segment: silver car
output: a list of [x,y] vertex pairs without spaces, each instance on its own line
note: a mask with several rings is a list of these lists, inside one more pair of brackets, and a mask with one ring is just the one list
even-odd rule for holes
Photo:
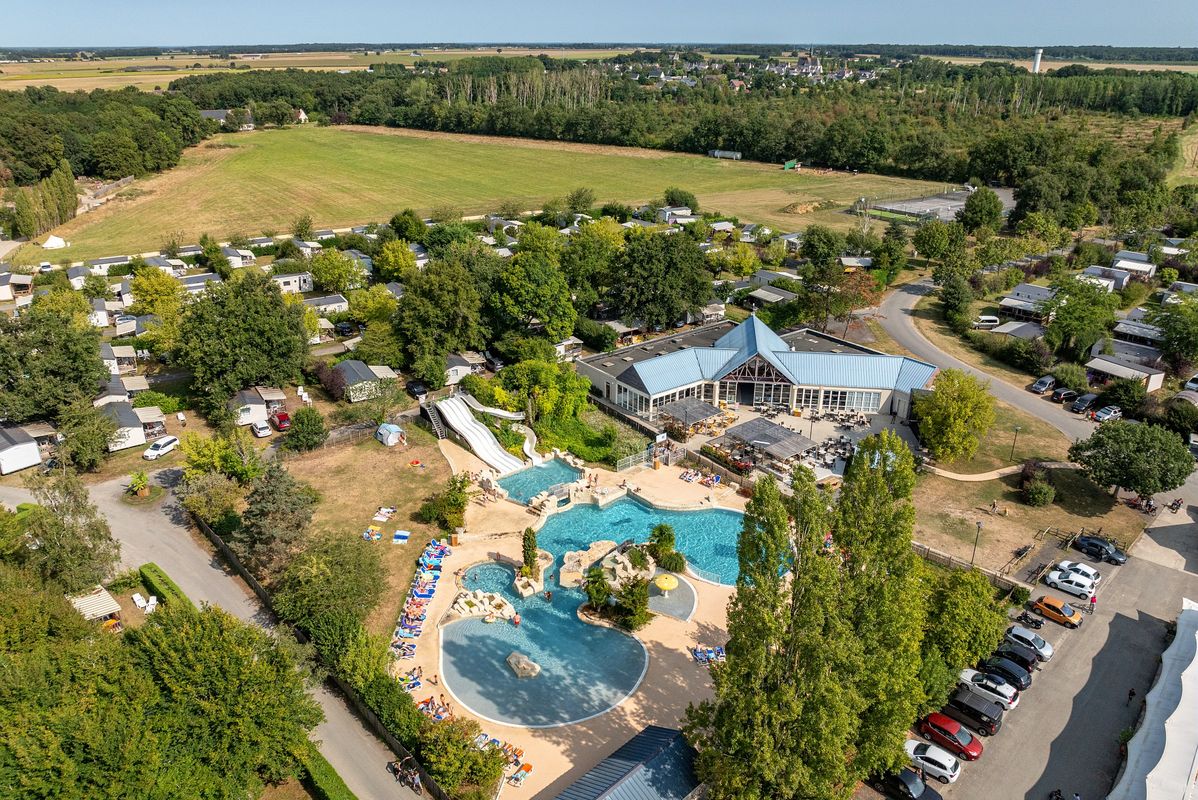
[[1101,573],[1096,569],[1090,565],[1075,561],[1069,560],[1063,560],[1057,564],[1055,569],[1060,571],[1074,573],[1083,577],[1089,580],[1095,584],[1098,584],[1101,578]]
[[1058,569],[1049,572],[1045,579],[1046,583],[1053,588],[1087,600],[1096,592],[1095,584],[1087,578],[1074,572],[1066,572]]
[[1011,710],[1018,706],[1020,694],[1018,690],[1001,676],[969,669],[963,669],[959,675],[959,685],[964,688],[970,693],[985,700],[999,704],[1005,710]]
[[1017,625],[1009,627],[1005,635],[1006,640],[1025,647],[1035,651],[1041,662],[1047,662],[1052,658],[1054,651],[1052,645],[1030,629]]

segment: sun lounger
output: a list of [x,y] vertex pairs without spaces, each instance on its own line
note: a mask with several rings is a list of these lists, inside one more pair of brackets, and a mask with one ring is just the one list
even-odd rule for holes
[[695,662],[704,665],[710,662],[705,652],[700,647],[694,647],[690,648],[690,652]]
[[137,608],[144,610],[147,604],[146,599],[139,593],[135,593],[132,595],[132,599]]
[[722,662],[726,660],[726,653],[724,647],[718,646],[714,648],[717,660]]
[[484,749],[486,744],[490,738],[486,733],[480,733],[474,738],[473,743],[476,748],[480,749]]
[[509,783],[515,786],[521,786],[533,769],[531,763],[525,763],[508,779]]
[[146,606],[144,610],[147,615],[155,612],[158,605],[158,601],[157,597],[152,595],[147,601]]

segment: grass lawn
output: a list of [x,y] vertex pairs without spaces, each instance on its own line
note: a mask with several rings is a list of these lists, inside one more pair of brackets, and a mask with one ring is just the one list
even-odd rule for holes
[[[1147,517],[1123,505],[1075,470],[1050,470],[1050,479],[1056,490],[1056,501],[1049,506],[1037,508],[1024,505],[1020,500],[1017,475],[989,481],[966,483],[928,474],[920,475],[914,494],[916,513],[915,540],[966,560],[971,556],[978,520],[984,522],[976,559],[979,565],[998,570],[1007,562],[1015,549],[1033,542],[1034,534],[1048,527],[1077,531],[1083,526],[1090,530],[1101,528],[1104,534],[1126,544],[1142,532]],[[989,515],[989,507],[993,500],[1005,514]]]
[[[1033,376],[976,350],[971,347],[944,322],[937,307],[938,301],[934,296],[929,295],[919,300],[913,311],[914,324],[921,333],[938,348],[958,359],[1018,387],[1024,388],[1040,376]],[[987,310],[979,313],[994,313]],[[982,304],[983,308],[990,304]]]
[[1171,185],[1194,183],[1198,183],[1198,128],[1191,128],[1181,133],[1181,156],[1169,175],[1169,181]]
[[[1067,455],[1069,440],[1053,426],[1012,406],[1000,401],[995,402],[996,421],[980,444],[979,450],[972,460],[938,464],[945,469],[961,474],[976,474],[1034,459],[1044,461],[1068,461]],[[1021,427],[1017,439],[1014,430],[1016,426]],[[1012,460],[1012,444],[1014,456]]]
[[[388,586],[382,600],[367,619],[367,629],[377,633],[390,633],[414,572],[416,559],[429,540],[443,535],[437,528],[415,521],[414,514],[428,496],[443,487],[451,472],[432,435],[415,426],[406,426],[410,442],[407,447],[387,448],[371,438],[354,445],[326,448],[287,459],[286,466],[295,477],[312,485],[321,493],[322,499],[314,515],[312,534],[330,533],[350,537],[361,542],[361,546],[379,548],[388,576]],[[371,518],[379,506],[394,506],[399,510],[389,523],[382,523],[384,539],[370,543],[361,540],[361,534],[371,524]],[[391,534],[397,529],[407,529],[413,534],[406,545],[391,545]],[[412,460],[420,460],[424,468],[409,466]]]
[[843,208],[861,196],[913,196],[941,189],[938,184],[872,175],[785,173],[775,165],[717,160],[705,157],[649,150],[375,128],[337,128],[309,126],[219,136],[187,151],[178,168],[137,181],[127,198],[115,200],[54,230],[72,245],[56,252],[25,245],[12,257],[15,263],[70,260],[157,250],[168,236],[177,233],[190,243],[206,232],[222,239],[236,233],[286,232],[299,215],[309,214],[317,227],[340,227],[385,220],[407,205],[422,211],[451,203],[472,215],[492,210],[500,200],[513,199],[530,209],[582,185],[594,189],[600,203],[613,200],[635,203],[658,197],[667,186],[682,186],[696,193],[702,206],[770,225],[777,230],[795,230],[816,221],[851,226],[857,218],[834,210],[799,213],[800,208],[827,202]]
[[280,784],[272,786],[267,786],[259,797],[259,800],[315,800],[314,795],[308,791],[300,781],[293,779],[289,779]]

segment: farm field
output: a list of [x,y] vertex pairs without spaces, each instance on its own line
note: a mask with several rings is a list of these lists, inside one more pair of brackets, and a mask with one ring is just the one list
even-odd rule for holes
[[187,151],[179,167],[138,181],[108,204],[53,231],[72,244],[66,250],[45,251],[34,245],[23,246],[12,259],[22,265],[50,258],[54,262],[157,250],[168,236],[177,233],[190,243],[206,232],[222,239],[234,233],[286,232],[301,213],[310,215],[317,227],[341,227],[384,220],[408,205],[422,212],[451,203],[471,215],[491,211],[500,200],[515,199],[530,209],[582,185],[594,189],[599,203],[614,200],[636,204],[657,196],[670,185],[693,190],[703,207],[766,223],[778,230],[794,230],[818,222],[849,228],[857,219],[840,211],[861,196],[900,197],[941,191],[940,184],[865,174],[785,172],[775,165],[728,161],[650,150],[376,128],[319,128],[314,126],[219,136]]
[[[61,60],[0,65],[0,89],[20,90],[28,86],[49,85],[68,91],[101,88],[112,89],[133,86],[146,91],[165,87],[172,80],[183,76],[228,72],[228,60],[185,54],[106,59],[101,61],[73,61]],[[632,51],[599,49],[505,48],[499,53],[492,49],[454,49],[421,51],[421,57],[413,56],[409,50],[366,54],[362,51],[263,54],[253,59],[234,53],[236,63],[254,69],[364,70],[372,63],[393,63],[412,64],[418,60],[452,61],[469,57],[499,54],[511,57],[548,54],[555,58],[600,59]],[[199,69],[192,68],[197,63],[204,65]]]
[[[1146,71],[1152,70],[1194,72],[1198,72],[1198,63],[1152,63],[1108,62],[1083,60],[1070,60],[1060,61],[1042,58],[1041,67],[1042,71],[1057,69],[1072,64],[1078,64],[1097,70],[1112,68]],[[957,64],[979,64],[985,62],[1005,62],[1024,67],[1030,71],[1033,59],[1016,59],[965,57],[927,56],[935,59]]]

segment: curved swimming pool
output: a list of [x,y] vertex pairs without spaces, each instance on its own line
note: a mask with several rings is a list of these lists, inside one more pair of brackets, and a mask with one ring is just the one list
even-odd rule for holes
[[[464,575],[465,588],[497,592],[510,601],[521,616],[522,625],[471,618],[450,623],[441,629],[442,679],[455,698],[478,716],[498,723],[534,727],[550,727],[582,721],[618,706],[639,684],[649,663],[646,651],[636,638],[615,629],[590,625],[577,618],[577,609],[586,599],[582,590],[562,588],[555,578],[564,552],[587,549],[595,540],[646,541],[653,526],[666,522],[675,528],[677,545],[700,576],[726,584],[734,584],[738,571],[736,543],[744,515],[730,510],[665,511],[633,498],[622,498],[602,508],[586,503],[550,517],[538,533],[538,546],[554,555],[554,565],[546,574],[546,588],[552,592],[552,601],[539,594],[523,600],[512,591],[513,568],[496,563],[478,564]],[[542,667],[535,678],[518,679],[505,661],[512,652],[522,652]]]
[[[546,582],[553,594],[551,602],[541,594],[522,600],[512,592],[513,568],[492,562],[471,568],[464,577],[466,588],[498,592],[512,603],[523,620],[519,627],[507,622],[487,623],[477,617],[449,623],[442,630],[442,680],[453,695],[474,713],[497,723],[534,727],[550,727],[582,721],[615,707],[638,687],[649,661],[645,649],[634,637],[613,629],[590,625],[579,620],[575,613],[586,597],[581,591],[557,586],[555,581]],[[540,674],[532,678],[517,678],[505,661],[512,652],[522,653],[541,666]]]

